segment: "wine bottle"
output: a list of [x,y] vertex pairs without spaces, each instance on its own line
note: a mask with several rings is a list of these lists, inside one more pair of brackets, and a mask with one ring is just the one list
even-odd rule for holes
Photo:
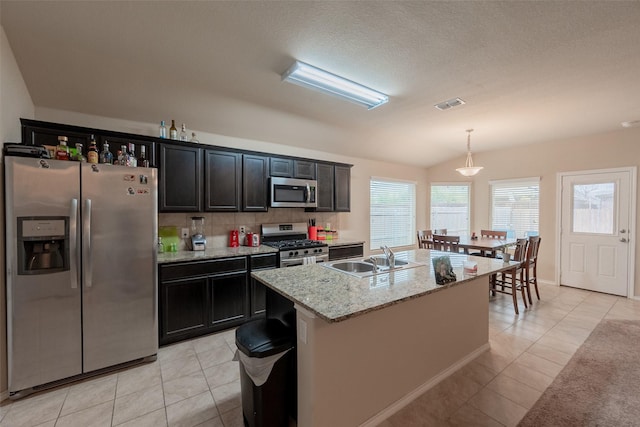
[[180,141],[188,141],[188,137],[185,124],[183,122],[182,125],[180,133]]
[[175,140],[179,139],[178,138],[178,134],[177,129],[175,126],[175,120],[172,120],[170,130],[170,139]]
[[159,129],[159,137],[165,139],[167,138],[167,131],[164,120],[162,120]]
[[105,164],[111,165],[113,162],[113,156],[109,149],[109,145],[107,141],[105,140],[103,144],[103,150],[100,155],[100,163]]
[[88,149],[87,158],[88,163],[92,163],[97,164],[99,160],[99,154],[97,149],[97,145],[93,135],[91,137],[90,145]]
[[146,158],[146,147],[143,145],[141,145],[140,150],[140,155],[137,162],[137,166],[142,167],[148,167],[150,166],[149,162]]

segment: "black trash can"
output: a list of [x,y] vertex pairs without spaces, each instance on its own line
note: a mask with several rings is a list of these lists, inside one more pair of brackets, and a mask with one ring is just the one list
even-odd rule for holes
[[242,407],[243,417],[245,426],[254,427],[287,427],[289,423],[289,416],[295,417],[297,402],[297,397],[295,341],[295,331],[284,325],[279,319],[261,319],[244,324],[236,330],[236,344],[240,354],[240,372]]

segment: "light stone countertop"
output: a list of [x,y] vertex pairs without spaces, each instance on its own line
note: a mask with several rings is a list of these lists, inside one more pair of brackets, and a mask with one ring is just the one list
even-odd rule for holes
[[261,254],[278,253],[278,250],[268,246],[262,245],[258,247],[253,247],[243,246],[232,248],[233,247],[208,248],[204,251],[184,251],[159,253],[157,256],[157,263],[160,264],[179,262],[198,261],[212,259]]
[[[400,252],[396,252],[396,258],[415,262],[423,265],[413,268],[407,268],[364,278],[356,277],[343,272],[333,270],[318,264],[259,271],[252,273],[253,277],[295,303],[308,310],[327,322],[338,322],[414,298],[440,291],[489,274],[513,268],[518,263],[512,262],[508,265],[499,259],[480,257],[421,249]],[[436,285],[431,258],[449,255],[455,273],[458,281],[442,285]],[[465,260],[477,262],[477,275],[463,275],[463,264]]]

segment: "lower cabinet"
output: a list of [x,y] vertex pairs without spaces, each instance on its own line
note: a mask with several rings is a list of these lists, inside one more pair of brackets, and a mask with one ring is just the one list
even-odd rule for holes
[[[266,287],[258,281],[250,277],[251,303],[250,313],[252,317],[264,317],[266,310]],[[275,268],[278,266],[277,254],[273,253],[274,254],[262,254],[250,256],[250,271],[256,271]]]
[[232,327],[241,324],[249,318],[249,297],[247,256],[196,262],[173,263],[159,266],[159,343],[163,345]]

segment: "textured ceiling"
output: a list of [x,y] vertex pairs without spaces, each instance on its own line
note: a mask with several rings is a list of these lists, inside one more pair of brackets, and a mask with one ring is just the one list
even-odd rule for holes
[[[1,1],[0,19],[35,105],[136,121],[153,122],[172,119],[202,131],[322,150],[340,154],[426,166],[465,154],[467,128],[473,128],[472,149],[477,152],[621,129],[620,122],[640,120],[640,2],[482,2],[322,1],[208,2],[164,1],[160,2],[90,1]],[[357,105],[280,81],[280,76],[296,58],[388,93],[391,102],[371,111]],[[444,112],[432,105],[456,96],[467,104]]]

